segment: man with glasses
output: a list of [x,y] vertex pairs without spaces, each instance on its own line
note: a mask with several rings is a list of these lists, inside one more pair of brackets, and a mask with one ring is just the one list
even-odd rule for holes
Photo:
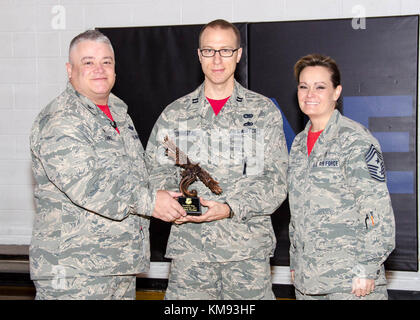
[[276,240],[271,223],[271,215],[280,205],[286,197],[286,175],[288,159],[281,114],[270,99],[242,87],[234,78],[234,72],[242,54],[239,30],[232,24],[224,20],[215,20],[204,26],[200,33],[198,55],[205,78],[204,83],[193,92],[175,101],[164,110],[153,128],[146,150],[146,159],[149,169],[151,185],[156,189],[176,190],[181,179],[179,167],[165,157],[165,149],[162,142],[166,135],[195,163],[199,163],[219,184],[223,191],[220,195],[213,194],[201,181],[194,182],[190,188],[197,190],[204,213],[198,216],[189,215],[178,218],[172,226],[165,257],[173,259],[165,299],[273,299],[269,258],[274,252]]

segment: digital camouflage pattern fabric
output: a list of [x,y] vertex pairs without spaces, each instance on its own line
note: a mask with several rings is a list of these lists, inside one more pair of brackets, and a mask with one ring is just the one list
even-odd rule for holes
[[[165,300],[269,300],[274,300],[275,298],[272,288],[271,279],[271,269],[268,257],[264,259],[250,259],[238,261],[216,263],[214,262],[193,262],[182,259],[173,259],[171,265],[171,270],[168,281],[168,287],[165,294]],[[213,287],[208,282],[217,284]],[[203,279],[208,279],[211,281],[203,281]]]
[[131,276],[84,276],[49,279],[38,280],[34,281],[37,293],[36,300],[46,299],[51,300],[134,300],[136,296],[136,275]]
[[145,271],[149,263],[149,218],[153,209],[155,195],[148,190],[148,177],[143,158],[143,148],[123,101],[111,94],[107,102],[121,135],[112,127],[108,118],[98,107],[85,97],[76,92],[69,82],[65,91],[44,108],[35,120],[30,137],[30,144],[35,185],[34,193],[36,208],[34,220],[32,241],[30,247],[30,269],[32,279],[64,278],[85,275],[92,276],[134,274]]
[[[309,157],[307,153],[307,134],[311,125],[309,120],[304,131],[297,135],[292,146],[289,159],[288,181],[291,218],[289,229],[290,241],[290,268],[295,271],[295,286],[302,294],[324,294],[347,291],[351,291],[353,277],[375,279],[375,286],[386,284],[384,268],[383,263],[395,247],[395,222],[390,197],[385,180],[380,174],[383,163],[380,146],[376,139],[361,125],[343,116],[336,109],[326,127],[318,139]],[[368,166],[372,164],[370,154],[373,147],[376,151],[376,176]]]
[[189,188],[197,190],[199,196],[205,199],[228,203],[234,212],[233,218],[201,223],[172,224],[165,257],[172,258],[182,258],[189,261],[214,262],[239,261],[250,258],[263,259],[273,254],[276,242],[270,216],[280,205],[286,197],[287,150],[283,130],[283,124],[281,114],[270,99],[246,89],[235,81],[234,92],[218,115],[216,117],[204,94],[204,83],[193,92],[175,101],[164,110],[152,130],[146,150],[146,161],[149,168],[151,188],[156,189],[179,190],[180,169],[174,165],[173,160],[166,157],[162,141],[167,134],[193,162],[198,162],[219,184],[223,191],[221,195],[215,195],[200,181],[194,182]]

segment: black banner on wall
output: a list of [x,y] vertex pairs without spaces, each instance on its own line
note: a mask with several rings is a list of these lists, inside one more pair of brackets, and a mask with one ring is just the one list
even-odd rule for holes
[[[302,131],[307,120],[299,110],[296,97],[297,85],[293,73],[293,66],[300,57],[312,53],[319,53],[328,55],[335,59],[341,71],[343,90],[343,114],[367,127],[380,143],[383,151],[387,173],[388,187],[390,191],[396,222],[396,248],[386,263],[387,269],[398,270],[417,271],[418,265],[417,252],[417,170],[416,159],[417,141],[416,128],[417,110],[418,30],[419,16],[408,17],[366,18],[366,29],[353,29],[352,19],[315,21],[260,23],[249,24],[249,85],[251,89],[272,98],[286,117],[285,132],[290,144],[296,134]],[[275,264],[284,264],[288,253],[287,248],[288,236],[287,223],[290,215],[282,213],[273,216],[274,225],[279,243],[274,260]]]
[[[116,83],[112,92],[125,101],[129,107],[129,113],[132,118],[142,143],[145,149],[151,131],[160,114],[168,104],[192,91],[198,87],[204,79],[197,54],[198,44],[198,35],[203,25],[189,25],[185,26],[138,27],[120,28],[102,28],[98,29],[109,37],[113,45],[116,59]],[[151,261],[169,261],[164,257],[171,224],[152,218],[150,227],[151,239]],[[235,74],[236,79],[244,86],[248,87],[247,62],[247,24],[235,24],[240,31],[242,40],[243,54]]]
[[[293,141],[294,136],[302,130],[306,121],[299,109],[296,98],[296,83],[293,77],[293,65],[303,55],[316,52],[329,55],[336,60],[342,73],[343,95],[343,114],[367,126],[380,142],[383,150],[397,227],[397,247],[386,263],[387,269],[417,271],[417,184],[416,145],[418,42],[418,16],[371,18],[366,19],[366,29],[353,29],[351,19],[312,21],[237,24],[241,32],[244,52],[235,76],[243,85],[272,99],[284,115],[284,128],[288,145]],[[146,146],[151,129],[163,109],[172,101],[194,90],[204,80],[197,55],[198,35],[201,25],[180,26],[117,28],[99,29],[110,38],[115,50],[117,79],[113,92],[126,102],[142,142]],[[289,210],[287,201],[271,216],[277,239],[277,248],[271,261],[273,265],[287,266],[289,262],[288,252],[289,244],[288,234]],[[164,256],[170,225],[152,218],[151,231],[152,261],[165,261]]]

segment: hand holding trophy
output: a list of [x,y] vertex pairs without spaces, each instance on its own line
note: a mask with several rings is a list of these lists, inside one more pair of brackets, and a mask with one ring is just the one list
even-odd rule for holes
[[168,136],[164,137],[163,145],[166,150],[166,155],[174,160],[175,164],[176,165],[184,169],[181,173],[182,178],[179,185],[180,189],[184,196],[185,197],[178,197],[178,200],[188,215],[202,215],[200,201],[197,195],[197,191],[195,190],[188,191],[188,187],[199,178],[214,194],[218,195],[222,193],[222,190],[217,181],[213,179],[209,173],[200,167],[198,163],[192,163],[186,154],[177,147],[174,142],[170,140]]

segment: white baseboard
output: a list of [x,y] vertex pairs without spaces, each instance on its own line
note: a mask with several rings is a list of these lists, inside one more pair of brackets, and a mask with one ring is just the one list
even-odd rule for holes
[[[388,282],[388,289],[393,290],[401,290],[420,291],[420,272],[387,271],[386,275]],[[146,278],[161,279],[167,279],[169,274],[170,262],[151,262],[151,266],[149,272],[138,275],[138,277]],[[272,280],[273,284],[281,284],[290,285],[292,284],[290,276],[290,272],[289,267],[272,266]]]
[[143,278],[162,279],[168,279],[170,264],[169,262],[151,262],[149,271],[145,273],[138,274],[137,277]]
[[395,290],[401,290],[420,291],[420,272],[413,272],[391,271],[386,271],[386,275],[388,282],[388,289]]
[[5,234],[1,234],[0,237],[0,244],[3,245],[25,245],[29,246],[29,245],[31,241],[31,236],[30,234],[26,235],[15,235]]

